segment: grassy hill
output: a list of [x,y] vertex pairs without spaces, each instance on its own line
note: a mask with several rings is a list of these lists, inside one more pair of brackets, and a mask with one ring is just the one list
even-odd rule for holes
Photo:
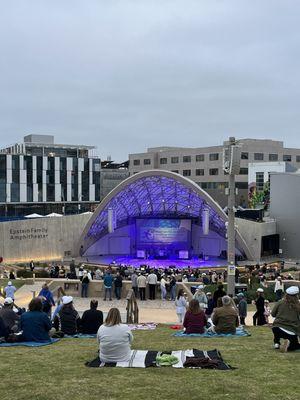
[[2,400],[10,399],[27,400],[37,399],[50,400],[67,400],[130,399],[134,400],[147,399],[218,399],[249,400],[296,399],[299,392],[300,352],[283,354],[272,349],[272,331],[265,327],[251,328],[252,337],[210,339],[208,338],[196,338],[184,339],[171,336],[173,331],[165,326],[160,326],[154,331],[134,331],[134,349],[170,350],[196,348],[207,350],[216,348],[220,350],[226,362],[238,369],[231,371],[197,370],[178,370],[170,368],[127,369],[111,368],[99,369],[85,367],[84,362],[96,358],[97,346],[95,339],[63,339],[58,343],[49,346],[38,348],[17,347],[0,349],[0,391]]

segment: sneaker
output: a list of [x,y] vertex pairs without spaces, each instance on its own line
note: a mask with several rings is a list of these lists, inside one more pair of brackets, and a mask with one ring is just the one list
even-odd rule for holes
[[279,343],[275,343],[273,346],[274,349],[280,349],[280,344]]
[[290,344],[290,342],[287,338],[284,342],[285,343],[281,346],[280,351],[284,353],[287,352]]

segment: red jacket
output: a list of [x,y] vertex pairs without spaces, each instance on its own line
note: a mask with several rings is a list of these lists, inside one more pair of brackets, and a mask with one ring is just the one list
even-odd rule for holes
[[207,322],[207,318],[204,312],[205,311],[200,311],[200,313],[196,314],[192,314],[191,312],[187,311],[184,320],[183,325],[186,329],[186,333],[188,334],[195,333],[204,333],[204,327],[206,326]]

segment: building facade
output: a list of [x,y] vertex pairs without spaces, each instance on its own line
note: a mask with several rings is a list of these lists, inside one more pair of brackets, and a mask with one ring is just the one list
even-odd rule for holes
[[[53,135],[29,135],[24,137],[24,143],[18,144],[0,150],[0,208],[2,215],[13,216],[24,215],[35,212],[43,215],[53,212],[65,214],[93,210],[102,199],[101,182],[105,185],[105,176],[108,172],[102,175],[101,159],[95,156],[93,146],[55,144]],[[117,179],[110,181],[111,185],[119,183]]]
[[[223,154],[224,148],[227,142],[220,146],[204,147],[195,148],[173,147],[165,147],[149,148],[146,153],[129,154],[129,171],[131,175],[141,171],[152,169],[161,169],[175,172],[187,177],[197,183],[200,187],[206,191],[223,207],[227,204],[227,197],[225,194],[225,189],[228,184],[228,176],[223,170]],[[287,162],[297,170],[300,166],[300,149],[285,148],[282,141],[250,139],[243,139],[239,141],[241,148],[241,159],[240,172],[236,177],[236,187],[238,192],[237,199],[237,204],[243,206],[247,206],[248,192],[248,174],[249,163],[272,162],[283,161]]]

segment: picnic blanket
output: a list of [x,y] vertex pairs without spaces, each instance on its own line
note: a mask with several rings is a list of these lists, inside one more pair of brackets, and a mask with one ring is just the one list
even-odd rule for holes
[[61,339],[53,339],[53,337],[50,341],[44,342],[20,342],[8,343],[6,342],[0,343],[0,347],[13,347],[20,346],[33,347],[37,347],[46,346],[57,342]]
[[191,334],[187,334],[183,331],[179,331],[173,334],[172,335],[172,336],[181,337],[201,337],[208,338],[227,337],[233,338],[236,337],[240,337],[251,336],[251,335],[247,330],[242,327],[238,327],[236,330],[236,334],[219,334],[209,331],[202,334],[195,333]]
[[229,364],[225,363],[220,353],[217,349],[208,351],[204,351],[195,349],[186,350],[166,351],[162,352],[149,350],[132,350],[130,360],[126,362],[110,363],[104,363],[100,361],[99,357],[84,364],[88,367],[110,367],[133,368],[144,368],[153,367],[166,368],[159,365],[157,361],[162,355],[167,354],[174,356],[178,359],[178,363],[168,366],[171,368],[197,368],[201,369],[203,368],[223,370],[229,370],[234,369]]
[[88,334],[76,333],[78,334],[70,335],[65,334],[63,337],[64,338],[96,338],[97,336],[97,334]]
[[130,324],[128,324],[129,328],[132,330],[155,330],[158,324],[151,322],[148,323]]

